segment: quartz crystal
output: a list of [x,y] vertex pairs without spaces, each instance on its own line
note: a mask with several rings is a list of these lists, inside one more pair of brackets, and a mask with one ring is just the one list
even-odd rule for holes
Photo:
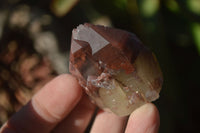
[[86,92],[95,103],[101,108],[113,112],[119,116],[124,116],[128,115],[140,106],[148,102],[154,101],[159,97],[159,93],[161,89],[163,81],[162,73],[158,63],[154,54],[142,44],[142,42],[132,33],[123,30],[107,27],[85,23],[84,25],[80,25],[72,31],[72,35],[70,57],[70,71],[78,80],[80,85],[84,88]]

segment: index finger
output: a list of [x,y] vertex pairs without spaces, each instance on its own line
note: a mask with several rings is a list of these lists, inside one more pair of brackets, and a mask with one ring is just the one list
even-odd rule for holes
[[159,113],[155,105],[151,103],[148,103],[144,105],[135,110],[130,116],[128,122],[125,133],[157,133],[159,129],[160,121]]
[[5,133],[3,132],[12,131],[17,132],[42,133],[46,133],[52,130],[56,125],[59,122],[66,116],[68,115],[78,102],[80,99],[82,94],[82,90],[73,76],[66,74],[57,77],[46,85],[34,96],[33,96],[32,100],[10,119],[0,132]]

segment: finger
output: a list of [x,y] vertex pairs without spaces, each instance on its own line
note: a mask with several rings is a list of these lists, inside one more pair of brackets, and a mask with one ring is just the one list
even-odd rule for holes
[[121,133],[125,130],[124,129],[126,123],[127,117],[119,117],[112,113],[102,111],[98,113],[96,117],[93,125],[91,131],[91,133]]
[[53,129],[54,128],[58,122],[62,120],[73,108],[78,102],[81,97],[82,91],[75,78],[70,75],[65,74],[67,75],[62,75],[56,78],[45,86],[33,97],[31,102],[24,107],[9,120],[3,131],[4,132],[8,131],[9,130],[13,130],[17,132],[40,133],[46,133]]
[[70,112],[76,105],[80,99],[82,95],[82,89],[77,82],[77,81],[73,76],[66,74],[67,75],[62,75],[59,77],[58,77],[52,82],[46,85],[42,91],[33,97],[32,102],[34,108],[37,113],[45,120],[49,122],[54,123],[61,121],[66,115],[70,113]]
[[160,122],[159,113],[156,107],[151,103],[149,103],[142,106],[133,112],[129,118],[127,126],[126,131],[125,133],[157,133],[159,128]]
[[57,126],[54,130],[55,133],[63,133],[65,131],[72,133],[83,133],[87,127],[90,121],[95,109],[95,105],[91,103],[87,96],[85,94],[81,99],[80,101],[71,113],[58,125]]

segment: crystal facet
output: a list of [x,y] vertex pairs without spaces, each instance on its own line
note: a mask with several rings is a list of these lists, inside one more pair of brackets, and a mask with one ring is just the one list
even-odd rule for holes
[[128,115],[140,106],[148,102],[154,101],[159,97],[159,93],[161,89],[163,81],[162,73],[160,69],[159,65],[154,54],[144,46],[140,40],[133,34],[129,32],[123,30],[112,28],[97,25],[87,24],[80,25],[72,31],[72,36],[70,58],[70,71],[78,80],[80,85],[84,88],[86,92],[96,104],[100,107],[105,110],[109,110],[120,116],[124,116]]

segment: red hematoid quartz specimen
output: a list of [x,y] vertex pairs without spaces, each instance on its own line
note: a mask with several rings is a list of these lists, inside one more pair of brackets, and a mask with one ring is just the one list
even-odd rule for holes
[[70,57],[70,71],[78,80],[80,84],[85,90],[86,92],[97,105],[105,110],[109,110],[113,112],[119,116],[124,116],[128,115],[140,106],[148,102],[154,101],[159,97],[159,93],[161,89],[163,81],[162,73],[160,69],[159,65],[154,54],[144,46],[138,38],[133,34],[129,32],[123,30],[85,23],[84,25],[80,25],[72,31],[72,35]]

